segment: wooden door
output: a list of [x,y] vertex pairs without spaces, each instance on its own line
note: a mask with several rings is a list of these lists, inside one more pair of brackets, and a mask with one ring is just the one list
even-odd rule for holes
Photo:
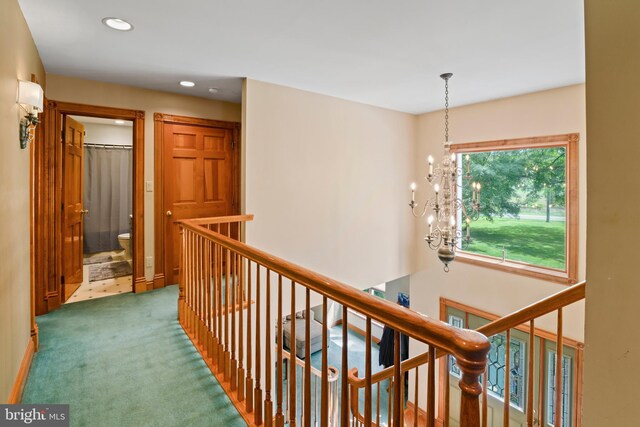
[[83,280],[83,217],[85,213],[83,205],[83,171],[84,165],[83,158],[84,126],[80,123],[65,115],[64,120],[63,149],[63,182],[62,195],[63,207],[62,252],[63,298],[65,302],[80,285]]
[[223,216],[233,214],[234,181],[233,129],[165,123],[163,128],[165,165],[163,174],[164,186],[165,236],[165,277],[167,285],[178,283],[179,256],[180,252],[179,231],[176,221],[183,219]]

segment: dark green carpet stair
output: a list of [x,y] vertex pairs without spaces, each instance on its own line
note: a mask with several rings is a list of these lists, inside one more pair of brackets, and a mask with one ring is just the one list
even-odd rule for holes
[[24,403],[70,403],[71,426],[163,427],[168,426],[247,426],[177,322],[177,286],[170,287],[137,295],[127,294],[65,305],[61,309],[37,318],[40,334],[40,349],[34,359],[23,397]]

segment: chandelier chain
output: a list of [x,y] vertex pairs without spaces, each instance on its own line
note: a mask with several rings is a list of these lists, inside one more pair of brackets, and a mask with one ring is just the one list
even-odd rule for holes
[[445,141],[448,142],[449,140],[449,94],[448,83],[448,79],[449,78],[445,79]]

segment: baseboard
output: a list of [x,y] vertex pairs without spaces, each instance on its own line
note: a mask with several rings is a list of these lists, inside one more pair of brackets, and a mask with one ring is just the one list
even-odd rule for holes
[[[366,336],[366,332],[363,330],[350,323],[348,325],[348,329],[349,329],[360,335],[364,338]],[[378,344],[379,346],[380,341],[381,340],[372,335],[371,339],[373,343]],[[344,324],[342,319],[339,319],[334,323],[334,327],[336,325],[340,325]]]
[[148,290],[147,283],[147,282],[144,276],[135,279],[134,286],[134,291],[135,293],[139,293],[144,292]]
[[153,280],[153,289],[157,289],[160,288],[165,287],[165,278],[164,273],[160,274],[155,274]]
[[24,389],[29,372],[34,353],[34,340],[29,339],[25,353],[12,390],[8,402],[10,404],[16,404],[21,402]]

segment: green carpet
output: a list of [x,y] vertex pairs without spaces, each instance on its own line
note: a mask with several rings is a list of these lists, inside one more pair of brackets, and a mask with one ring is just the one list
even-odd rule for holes
[[71,426],[165,427],[172,426],[247,426],[177,322],[177,286],[170,287],[137,295],[126,294],[65,305],[58,310],[37,318],[40,335],[40,348],[34,359],[23,397],[25,403],[69,403]]

